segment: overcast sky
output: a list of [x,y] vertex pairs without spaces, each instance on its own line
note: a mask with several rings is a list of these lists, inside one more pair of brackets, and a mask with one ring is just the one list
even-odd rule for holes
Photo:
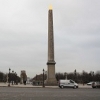
[[87,72],[100,70],[100,0],[0,0],[0,71],[7,73],[9,68],[12,70],[16,71],[19,76],[21,70],[26,70],[27,76],[29,77],[33,77],[37,74],[41,74],[43,69],[47,70],[47,65],[46,65],[48,57],[48,24],[48,9],[50,4],[52,4],[53,8],[54,30],[54,34],[55,54],[55,58],[56,66],[55,64],[56,72],[72,72],[76,69],[78,72],[82,72],[83,70],[87,71]]

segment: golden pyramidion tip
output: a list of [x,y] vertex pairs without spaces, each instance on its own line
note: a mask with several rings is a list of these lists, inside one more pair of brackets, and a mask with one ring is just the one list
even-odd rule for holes
[[50,5],[49,8],[49,10],[52,10],[52,5]]

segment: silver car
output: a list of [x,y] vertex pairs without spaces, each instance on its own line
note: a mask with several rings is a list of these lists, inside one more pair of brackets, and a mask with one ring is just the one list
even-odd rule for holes
[[93,82],[92,84],[92,88],[100,88],[100,82]]

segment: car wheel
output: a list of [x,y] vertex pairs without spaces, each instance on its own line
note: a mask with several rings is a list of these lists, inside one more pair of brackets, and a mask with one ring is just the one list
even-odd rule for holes
[[92,86],[92,88],[97,88],[93,86]]
[[74,87],[75,90],[77,88],[75,84]]
[[94,88],[93,85],[92,88]]
[[62,84],[61,89],[63,89],[64,88]]

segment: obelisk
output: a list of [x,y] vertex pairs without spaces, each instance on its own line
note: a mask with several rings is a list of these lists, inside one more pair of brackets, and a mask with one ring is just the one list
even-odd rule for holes
[[49,85],[53,85],[57,84],[57,82],[55,76],[55,65],[56,63],[54,59],[54,40],[53,27],[53,13],[52,6],[50,6],[48,13],[48,56],[47,69],[47,78],[46,83]]

